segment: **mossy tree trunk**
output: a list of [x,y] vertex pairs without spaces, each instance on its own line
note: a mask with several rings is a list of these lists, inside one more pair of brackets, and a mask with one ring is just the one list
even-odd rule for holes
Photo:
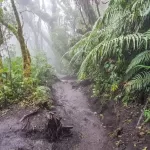
[[23,32],[21,22],[19,16],[19,14],[16,7],[14,0],[11,0],[12,7],[14,12],[14,16],[15,15],[18,27],[18,39],[20,44],[23,60],[23,65],[24,73],[24,77],[28,78],[29,76],[30,78],[31,72],[31,59],[29,51],[25,42],[25,40],[23,36]]

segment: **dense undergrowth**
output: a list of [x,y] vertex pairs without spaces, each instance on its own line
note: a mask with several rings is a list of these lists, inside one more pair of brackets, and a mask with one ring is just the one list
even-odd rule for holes
[[98,19],[93,28],[91,32],[87,33],[83,36],[81,40],[74,45],[69,52],[71,59],[70,65],[72,64],[77,72],[80,79],[84,79],[88,78],[94,80],[93,93],[96,96],[104,96],[108,99],[112,100],[122,100],[126,104],[132,102],[136,102],[142,104],[146,104],[145,111],[146,122],[150,121],[150,109],[148,100],[150,89],[150,20],[150,0],[145,1],[143,0],[134,0],[130,1],[120,0],[110,0],[109,6],[106,11],[103,17]]
[[0,71],[1,71],[1,76],[0,97],[0,108],[3,108],[11,104],[21,102],[22,105],[39,105],[43,103],[48,102],[50,105],[50,92],[51,92],[49,88],[51,85],[53,81],[54,77],[54,71],[51,65],[48,64],[45,54],[38,54],[38,55],[32,58],[32,73],[30,77],[28,78],[24,78],[23,73],[23,68],[22,59],[21,57],[5,58],[3,61],[3,67]]

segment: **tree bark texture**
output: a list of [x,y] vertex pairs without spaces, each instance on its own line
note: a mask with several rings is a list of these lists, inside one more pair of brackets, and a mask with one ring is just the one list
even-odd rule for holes
[[12,7],[15,15],[18,27],[18,32],[17,30],[18,34],[18,38],[20,45],[23,59],[23,63],[24,77],[26,78],[30,77],[31,73],[31,59],[29,51],[25,42],[25,40],[23,36],[23,32],[21,22],[19,16],[14,0],[11,0]]

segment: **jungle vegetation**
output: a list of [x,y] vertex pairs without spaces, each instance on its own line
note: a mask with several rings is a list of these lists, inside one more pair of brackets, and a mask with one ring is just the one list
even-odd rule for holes
[[100,97],[103,99],[122,101],[126,104],[135,102],[142,104],[146,104],[145,111],[146,116],[150,119],[149,114],[150,67],[150,0],[131,0],[133,1],[125,0],[54,0],[47,1],[43,0],[0,0],[0,44],[1,48],[0,53],[0,100],[1,108],[11,103],[29,99],[38,99],[42,100],[39,95],[44,96],[47,90],[47,86],[51,83],[55,73],[64,74],[77,74],[80,80],[89,79],[93,80],[93,95]]
[[110,0],[109,5],[103,17],[99,17],[93,27],[92,30],[83,35],[80,41],[75,44],[66,55],[70,55],[71,59],[70,63],[74,65],[76,68],[79,79],[91,79],[94,81],[93,92],[94,95],[102,97],[107,97],[107,99],[116,100],[120,100],[127,104],[131,102],[136,102],[142,104],[146,104],[146,112],[150,112],[149,107],[146,102],[149,101],[150,81],[150,1],[138,0],[126,1],[128,0]]
[[0,108],[3,108],[13,103],[21,102],[25,104],[34,104],[40,101],[44,102],[48,97],[47,90],[49,93],[49,88],[55,77],[55,73],[64,74],[71,73],[74,69],[69,68],[70,57],[66,56],[62,58],[67,51],[78,41],[81,39],[82,35],[91,30],[93,26],[97,19],[101,16],[100,5],[106,5],[97,1],[88,1],[84,0],[80,1],[76,0],[75,1],[71,0],[51,0],[47,2],[46,0],[0,0]]

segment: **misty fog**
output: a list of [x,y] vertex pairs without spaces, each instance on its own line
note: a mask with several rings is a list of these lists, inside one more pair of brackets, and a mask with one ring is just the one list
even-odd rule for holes
[[[62,62],[63,60],[65,64],[69,64],[68,60],[64,58],[62,60],[62,56],[69,50],[71,41],[75,39],[76,40],[81,38],[86,32],[91,30],[94,22],[89,26],[89,17],[84,13],[90,9],[84,7],[80,8],[78,0],[21,0],[17,0],[17,7],[20,14],[20,18],[22,23],[23,28],[23,32],[25,40],[32,56],[36,55],[38,53],[42,52],[46,53],[47,58],[49,63],[58,71],[56,72],[61,72],[65,66]],[[12,9],[9,0],[5,0],[2,6],[4,9],[4,13],[7,23],[14,24],[15,26],[15,19],[13,15],[9,13]],[[7,41],[9,46],[13,47],[11,48],[15,53],[17,57],[21,55],[20,47],[17,39],[12,35],[10,35],[10,39]],[[99,5],[98,5],[101,17],[102,17],[104,11],[107,7],[108,3],[105,4],[105,1],[103,0],[103,2],[99,1]],[[96,9],[96,5],[93,0],[91,5],[92,10],[97,19],[99,17]],[[3,51],[2,54],[7,56],[7,52]]]

